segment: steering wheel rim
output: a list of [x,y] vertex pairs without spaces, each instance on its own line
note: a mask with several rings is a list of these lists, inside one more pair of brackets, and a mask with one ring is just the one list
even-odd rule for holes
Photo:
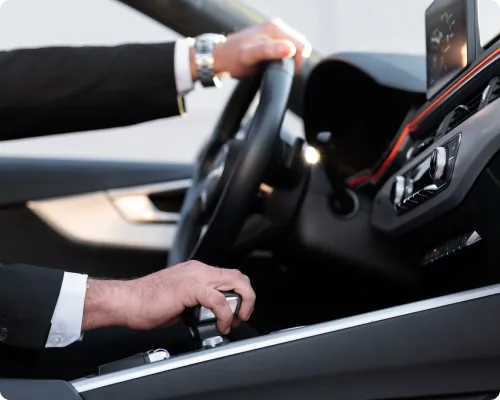
[[[260,185],[271,162],[284,118],[293,81],[295,66],[293,59],[285,59],[264,64],[260,72],[239,82],[226,105],[210,139],[199,154],[192,177],[192,185],[186,193],[180,213],[176,236],[169,254],[168,265],[174,265],[193,259],[213,265],[222,266],[230,260],[230,251],[242,227]],[[231,141],[239,130],[242,121],[260,87],[259,104],[248,128],[243,142]],[[205,219],[209,220],[205,232],[201,236],[201,222]],[[233,149],[234,145],[241,147],[240,151]]]

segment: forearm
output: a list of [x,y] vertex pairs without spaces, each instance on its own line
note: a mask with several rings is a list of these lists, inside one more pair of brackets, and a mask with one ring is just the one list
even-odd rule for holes
[[122,126],[180,114],[174,71],[174,43],[161,44],[135,44],[112,47],[58,47],[0,52],[0,119],[2,123],[2,140]]
[[82,333],[94,329],[113,326],[127,326],[127,320],[130,300],[132,293],[130,281],[105,280],[89,279],[84,303],[84,307],[82,323]]

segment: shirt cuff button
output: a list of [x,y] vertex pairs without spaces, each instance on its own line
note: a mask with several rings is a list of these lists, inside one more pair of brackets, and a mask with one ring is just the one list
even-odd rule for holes
[[52,344],[57,345],[61,343],[62,341],[62,337],[59,335],[57,335],[52,338]]

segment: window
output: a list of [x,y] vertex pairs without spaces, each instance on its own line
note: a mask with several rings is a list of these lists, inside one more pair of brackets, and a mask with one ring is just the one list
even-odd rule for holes
[[[235,83],[228,80],[222,89],[198,89],[187,96],[188,116],[155,121],[124,128],[119,128],[96,132],[73,133],[69,134],[7,142],[0,142],[0,154],[59,158],[74,157],[125,160],[136,160],[178,162],[190,162],[195,156],[200,146],[209,135]],[[5,50],[23,47],[36,47],[56,45],[113,45],[130,42],[158,42],[175,40],[179,36],[174,32],[123,4],[113,0],[9,0],[0,8],[0,49]],[[288,116],[287,121],[292,120],[293,131],[300,132],[301,123]]]

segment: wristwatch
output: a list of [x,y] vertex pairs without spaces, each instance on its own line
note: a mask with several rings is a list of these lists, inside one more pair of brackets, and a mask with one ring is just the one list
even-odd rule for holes
[[214,65],[215,61],[214,56],[214,52],[215,46],[219,43],[223,43],[227,40],[224,35],[208,33],[209,34],[203,34],[197,37],[191,42],[194,49],[194,61],[196,66],[198,78],[203,87],[217,87],[221,86],[221,82],[218,76],[215,75],[214,70]]

